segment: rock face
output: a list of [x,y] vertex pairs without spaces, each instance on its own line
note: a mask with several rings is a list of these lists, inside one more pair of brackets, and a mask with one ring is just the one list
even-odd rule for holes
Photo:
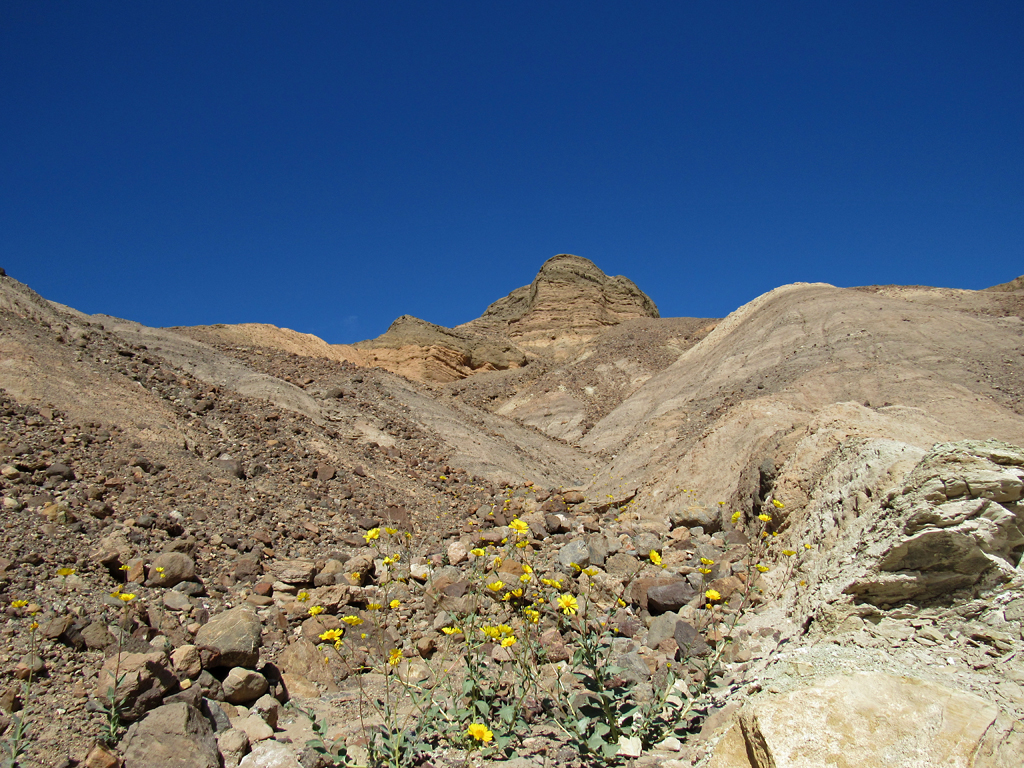
[[820,680],[813,686],[781,695],[768,696],[743,708],[720,744],[707,768],[818,768],[825,765],[840,768],[943,766],[954,768],[1011,768],[1008,762],[975,759],[985,745],[986,734],[997,719],[998,710],[982,698],[912,678],[900,678],[885,674],[860,672],[850,676],[839,676]]
[[596,335],[609,327],[630,319],[660,317],[653,301],[630,280],[622,276],[608,277],[589,259],[567,254],[559,254],[544,263],[534,281],[491,304],[480,318],[458,327],[479,332],[505,334],[524,348],[543,349],[573,346]]
[[900,536],[878,560],[876,573],[849,584],[846,591],[860,599],[880,606],[912,600],[930,599],[973,584],[989,572],[1009,580],[1020,560],[1024,537],[1024,508],[1019,503],[1024,496],[1024,450],[999,442],[967,441],[935,446],[911,472],[902,491],[883,503],[883,508],[901,524]]

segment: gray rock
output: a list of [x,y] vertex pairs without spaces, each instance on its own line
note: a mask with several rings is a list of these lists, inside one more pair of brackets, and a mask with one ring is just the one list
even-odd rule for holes
[[644,531],[637,534],[632,537],[632,542],[635,548],[640,555],[647,556],[651,550],[661,552],[662,544],[660,537],[658,535],[648,531]]
[[575,539],[562,547],[557,556],[557,561],[564,567],[568,569],[574,564],[583,569],[591,564],[589,547],[585,539]]
[[303,768],[294,752],[282,743],[272,740],[259,742],[253,746],[251,752],[239,763],[239,768]]
[[142,721],[132,726],[122,744],[126,768],[220,768],[219,751],[209,723],[198,710],[188,704],[179,702],[156,708]]
[[251,608],[244,606],[239,606],[213,617],[208,623],[201,627],[195,638],[195,645],[200,646],[211,646],[219,652],[218,665],[225,666],[255,667],[259,659],[259,649],[262,643],[261,635],[262,627],[259,619]]
[[671,584],[653,586],[648,589],[648,609],[652,614],[677,611],[689,602],[698,592],[685,579]]
[[676,613],[666,613],[653,618],[644,643],[648,648],[655,649],[665,640],[674,638],[675,634],[676,625],[679,619]]
[[710,653],[710,648],[703,638],[692,625],[685,621],[679,620],[676,624],[674,636],[682,657],[701,657]]

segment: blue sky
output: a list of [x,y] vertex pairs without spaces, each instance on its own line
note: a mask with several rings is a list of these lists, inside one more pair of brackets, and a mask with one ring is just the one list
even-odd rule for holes
[[477,317],[490,302],[531,281],[544,259],[566,251],[590,258],[608,274],[626,274],[656,301],[663,316],[721,316],[778,284],[820,280],[843,286],[894,282],[980,289],[1024,274],[1024,3],[1014,2],[402,2],[267,2],[79,3],[0,0],[0,267],[52,300],[157,326],[266,321],[344,343],[377,336],[401,313],[449,326]]

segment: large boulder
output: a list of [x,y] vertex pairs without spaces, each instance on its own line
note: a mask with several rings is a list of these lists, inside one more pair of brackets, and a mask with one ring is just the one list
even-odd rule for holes
[[132,726],[121,745],[125,760],[125,768],[220,768],[220,756],[216,739],[208,721],[199,710],[184,702],[178,702],[155,708],[146,718]]
[[217,665],[231,667],[255,667],[259,659],[259,649],[262,643],[261,635],[262,629],[260,620],[250,607],[240,606],[214,616],[208,623],[201,627],[195,638],[195,645],[214,647],[219,653]]
[[991,750],[987,734],[999,715],[998,708],[980,697],[918,679],[904,678],[878,672],[859,672],[852,675],[819,679],[813,686],[785,693],[767,696],[742,708],[717,746],[707,768],[818,768],[825,765],[847,768],[892,768],[918,766],[945,766],[949,768],[1011,767],[999,757],[977,763],[977,754]]
[[95,688],[95,696],[103,706],[108,707],[115,701],[119,707],[121,719],[126,722],[133,722],[139,719],[149,710],[160,704],[166,694],[174,691],[178,686],[178,680],[171,667],[170,659],[164,653],[126,653],[122,652],[106,660],[99,674]]

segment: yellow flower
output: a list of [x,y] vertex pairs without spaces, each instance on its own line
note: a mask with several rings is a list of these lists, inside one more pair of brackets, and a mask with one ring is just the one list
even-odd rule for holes
[[704,566],[709,566],[714,565],[715,561],[701,556],[700,560],[701,564],[706,565]]
[[758,519],[764,522],[770,522],[772,519],[771,515],[764,513],[762,513],[758,515]]
[[483,724],[473,723],[467,728],[467,735],[476,740],[483,743],[489,743],[493,738],[493,732]]
[[309,615],[314,617],[324,612],[325,610],[321,605],[315,605],[310,607],[308,611]]
[[163,567],[159,567],[159,566],[155,568],[155,570],[159,575],[160,573],[161,578],[165,578],[165,568]]
[[596,576],[599,571],[593,567],[589,567],[585,569],[584,568],[583,573],[590,577]]
[[462,631],[457,627],[449,626],[451,627],[442,627],[442,632],[447,635],[452,635],[457,634]]
[[72,575],[76,572],[74,568],[66,567],[62,567],[57,570],[57,575],[65,578]]
[[325,641],[334,642],[340,639],[343,635],[343,629],[330,629],[319,635],[320,639]]
[[363,537],[367,544],[372,541],[379,539],[380,533],[380,528],[373,528],[368,531]]
[[655,550],[650,550],[649,555],[649,559],[651,563],[657,566],[662,566],[662,558],[660,554]]
[[570,594],[563,594],[557,598],[557,607],[566,615],[576,615],[579,607],[576,597]]
[[509,523],[509,527],[519,535],[525,535],[529,530],[528,524],[519,519],[514,519]]
[[385,532],[389,535],[393,535],[397,533],[397,529],[392,527],[385,527]]
[[809,543],[804,543],[803,546],[806,550],[808,550],[812,549],[812,545]]
[[391,609],[395,609],[399,608],[401,604],[400,600],[397,599],[393,599],[389,604],[389,605]]
[[561,589],[562,587],[561,581],[558,580],[542,578],[541,581],[544,585],[558,589]]
[[721,599],[721,595],[717,590],[709,589],[705,591],[705,596],[708,600],[713,602]]
[[531,574],[533,573],[533,569],[529,564],[525,563],[522,563],[522,568],[525,574]]
[[521,549],[525,548],[529,546],[529,542],[524,539],[519,541],[515,544],[516,547]]
[[373,611],[382,609],[383,605],[381,603],[374,602],[367,604],[367,610]]
[[11,606],[15,608],[20,608],[24,607],[28,605],[28,601],[20,599],[12,601]]
[[38,629],[39,625],[37,621],[32,621],[30,625],[29,626],[32,631]]
[[759,572],[764,573],[768,571],[769,569],[768,567],[762,564],[757,564],[755,567]]
[[477,557],[483,557],[486,553],[485,549],[481,548],[475,548],[471,550],[470,549],[470,553]]
[[503,638],[500,643],[502,647],[509,647],[513,645],[517,642],[515,636],[510,635],[510,636]]
[[711,569],[709,568],[703,568],[703,567],[698,569],[699,572],[705,575],[707,575],[711,573]]
[[793,550],[791,550],[785,549],[787,550],[782,550],[782,554],[785,556],[790,557],[795,555],[797,553]]
[[354,615],[350,615],[341,618],[341,621],[351,626],[357,626],[361,625],[364,621],[359,617]]
[[526,573],[523,573],[519,578],[520,582],[525,583],[530,582],[531,578],[530,574]]
[[576,563],[570,563],[571,568],[577,573],[582,571],[582,568]]
[[390,651],[388,659],[388,663],[393,666],[397,665],[401,661],[402,657],[402,651],[396,648]]
[[308,592],[303,591],[299,592],[296,598],[299,602],[304,602],[309,600],[310,596]]
[[617,604],[621,607],[625,607],[626,605],[625,601],[621,598],[617,598]]
[[126,564],[124,565],[119,566],[119,570],[124,571],[128,571],[131,567]]
[[509,596],[513,597],[518,598],[522,597],[523,593],[522,588],[517,588],[511,591],[505,596],[507,600]]
[[487,585],[487,588],[494,592],[500,591],[504,586],[504,581],[498,580]]
[[360,581],[361,579],[362,574],[357,571],[350,574],[350,578],[354,581]]
[[492,639],[496,639],[501,635],[499,628],[494,626],[484,626],[480,628],[482,633],[487,637]]
[[534,624],[538,623],[540,618],[540,614],[538,611],[531,609],[524,609],[523,612],[526,617]]
[[779,509],[783,509],[785,505],[784,504],[784,503],[777,499],[773,499],[772,502],[773,506],[774,506]]
[[124,602],[128,603],[135,599],[137,595],[130,593],[117,593],[117,597]]
[[731,517],[731,521],[734,523],[738,522],[742,514],[741,511],[738,510],[733,513]]

